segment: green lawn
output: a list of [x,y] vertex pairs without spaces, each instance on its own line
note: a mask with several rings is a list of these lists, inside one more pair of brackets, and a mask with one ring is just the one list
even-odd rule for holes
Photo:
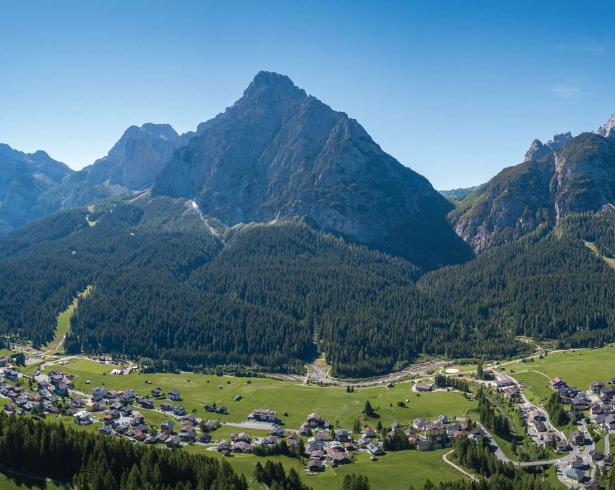
[[[46,367],[45,370],[59,369],[77,376],[74,380],[76,389],[89,393],[93,387],[103,384],[109,389],[120,390],[134,388],[137,393],[146,394],[154,387],[159,386],[165,391],[179,390],[183,398],[181,404],[188,410],[203,418],[219,418],[225,421],[240,422],[255,408],[275,409],[288,428],[298,428],[309,413],[316,412],[332,422],[351,429],[353,421],[360,416],[366,400],[370,401],[379,414],[384,425],[389,425],[394,422],[406,424],[415,417],[435,418],[439,415],[460,416],[475,406],[474,402],[466,399],[461,393],[438,392],[418,394],[411,392],[409,383],[401,383],[392,388],[374,387],[356,389],[353,394],[340,387],[324,387],[293,382],[279,381],[263,378],[246,378],[227,376],[203,375],[191,373],[172,374],[166,373],[147,374],[134,373],[124,376],[110,376],[113,366],[83,359],[75,359],[63,366],[55,365]],[[213,416],[204,411],[202,404],[213,403],[228,406],[230,414],[226,416]],[[408,400],[407,408],[398,407],[397,402]],[[236,395],[241,395],[241,401],[232,401]],[[370,419],[367,423],[376,424],[377,419]],[[288,416],[283,416],[283,412],[288,412]]]
[[543,374],[534,370],[530,371],[516,371],[510,375],[513,376],[523,384],[526,396],[535,404],[539,405],[545,401],[549,397],[552,392],[549,386],[549,379]]
[[[573,351],[554,353],[550,354],[543,359],[536,359],[532,362],[509,365],[509,373],[511,366],[515,372],[511,375],[526,383],[529,392],[528,396],[532,395],[541,398],[549,395],[548,383],[550,378],[557,377],[564,379],[567,383],[585,391],[591,381],[601,381],[605,383],[615,376],[615,346],[612,344],[598,349],[577,349]],[[533,373],[530,371],[536,371],[544,374]]]
[[46,345],[46,349],[52,352],[57,352],[64,353],[63,344],[64,338],[69,331],[70,327],[70,320],[80,297],[87,297],[92,287],[88,286],[85,290],[80,293],[66,309],[58,315],[54,339]]
[[[372,490],[407,490],[411,484],[416,488],[421,488],[428,479],[435,483],[443,481],[458,480],[465,477],[443,461],[441,456],[450,450],[448,449],[434,451],[422,452],[412,450],[396,452],[391,452],[381,457],[376,461],[371,461],[366,453],[356,453],[354,463],[334,468],[327,468],[324,472],[317,475],[307,475],[298,460],[285,457],[273,457],[263,458],[251,455],[236,455],[226,459],[238,472],[245,474],[248,481],[253,480],[253,472],[257,461],[263,462],[269,459],[282,462],[287,469],[294,467],[303,478],[305,482],[315,490],[328,490],[340,488],[343,478],[346,474],[354,473],[366,475],[369,479]],[[187,450],[221,458],[220,453],[209,451],[201,446],[191,446]]]

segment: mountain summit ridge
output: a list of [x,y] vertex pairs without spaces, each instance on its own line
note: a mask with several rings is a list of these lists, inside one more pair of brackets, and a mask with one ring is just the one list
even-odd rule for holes
[[351,240],[369,245],[431,267],[467,259],[471,255],[446,222],[445,215],[452,207],[426,179],[400,163],[381,149],[357,121],[335,110],[295,85],[288,77],[270,72],[259,72],[237,102],[224,112],[199,126],[195,137],[176,152],[157,178],[152,193],[194,199],[204,213],[215,217],[228,226],[253,221],[267,221],[278,218],[305,217],[321,229],[338,233]]

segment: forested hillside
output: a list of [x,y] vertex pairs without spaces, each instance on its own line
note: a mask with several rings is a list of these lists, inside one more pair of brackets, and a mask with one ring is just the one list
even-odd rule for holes
[[137,199],[118,199],[85,209],[62,212],[32,224],[0,241],[0,333],[26,338],[40,345],[53,338],[56,316],[88,285],[94,286],[90,295],[79,302],[65,346],[69,352],[116,353],[136,358],[163,359],[185,368],[231,365],[254,366],[269,370],[299,370],[319,352],[325,352],[337,376],[366,376],[397,369],[425,354],[459,357],[507,357],[528,348],[514,337],[522,335],[559,340],[564,345],[595,345],[615,338],[615,273],[584,242],[594,243],[602,255],[609,257],[613,249],[613,213],[570,215],[552,233],[545,227],[520,240],[485,253],[473,261],[426,274],[407,261],[349,243],[342,238],[316,230],[301,220],[237,226],[229,229],[201,214],[191,201],[143,195]]

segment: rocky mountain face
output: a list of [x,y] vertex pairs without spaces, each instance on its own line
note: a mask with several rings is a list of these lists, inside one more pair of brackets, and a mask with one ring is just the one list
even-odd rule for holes
[[531,144],[535,151],[526,162],[503,170],[478,191],[466,197],[449,216],[458,234],[464,238],[477,253],[520,237],[543,225],[549,227],[556,225],[562,218],[572,213],[590,211],[599,211],[609,204],[615,203],[615,140],[592,133],[585,133],[573,138],[566,134],[546,144]]
[[146,123],[140,127],[132,126],[128,128],[106,156],[71,176],[62,186],[62,208],[69,208],[97,201],[104,198],[150,187],[161,170],[171,157],[174,151],[189,141],[193,133],[179,135],[170,125]]
[[597,130],[597,134],[598,134],[604,137],[611,138],[615,138],[615,114],[612,114],[606,123]]
[[567,144],[572,138],[572,134],[569,132],[554,135],[553,139],[544,144],[539,139],[535,139],[526,153],[524,161],[536,160],[540,160],[553,154]]
[[51,158],[44,150],[29,154],[18,151],[5,144],[0,144],[0,234],[10,231],[34,219],[45,215],[57,209],[55,200],[51,191],[65,178],[74,172],[68,166]]
[[454,233],[444,218],[452,206],[424,178],[398,162],[379,147],[356,120],[332,109],[293,84],[289,78],[273,73],[260,72],[239,100],[224,113],[198,127],[196,134],[187,145],[178,150],[156,179],[153,194],[194,199],[205,214],[216,217],[228,226],[255,221],[264,222],[281,218],[301,217],[319,228],[340,234],[349,239],[403,256],[428,267],[464,260],[470,256],[466,246]]
[[87,174],[87,181],[92,185],[99,185],[106,181],[133,190],[142,190],[152,185],[157,175],[168,161],[175,150],[186,142],[186,138],[181,136],[168,124],[157,124],[147,123],[140,127],[134,126],[129,127],[107,155],[82,171]]

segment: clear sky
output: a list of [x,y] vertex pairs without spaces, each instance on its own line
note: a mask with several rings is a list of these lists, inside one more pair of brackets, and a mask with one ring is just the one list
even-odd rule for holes
[[77,169],[104,155],[128,125],[166,121],[183,133],[232,105],[259,70],[271,70],[288,75],[306,91],[358,120],[385,151],[430,179],[437,189],[474,185],[486,181],[504,166],[519,163],[532,138],[548,139],[554,132],[594,130],[615,111],[615,2],[547,1],[330,1],[152,1],[55,1],[0,0],[0,141],[24,151],[42,149]]

